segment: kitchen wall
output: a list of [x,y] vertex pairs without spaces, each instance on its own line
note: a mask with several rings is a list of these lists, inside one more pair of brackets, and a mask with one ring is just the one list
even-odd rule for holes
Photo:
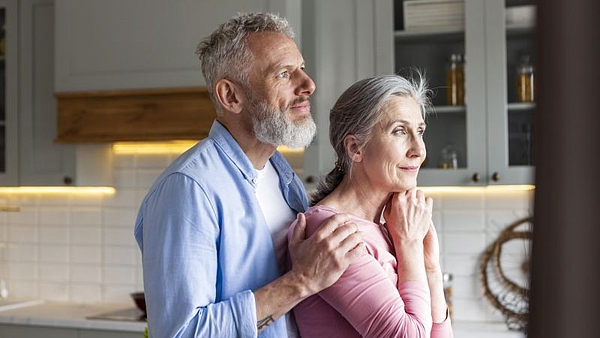
[[[40,195],[0,196],[0,204],[20,205],[20,212],[0,212],[0,242],[5,242],[5,247],[0,249],[0,277],[6,280],[11,296],[21,298],[39,298],[55,301],[84,302],[129,302],[128,293],[143,289],[140,253],[133,237],[133,227],[139,203],[158,174],[173,160],[176,155],[115,155],[113,172],[116,194],[107,196],[63,195]],[[437,192],[429,194],[435,198],[434,217],[441,241],[444,270],[453,274],[453,315],[455,321],[502,321],[502,317],[483,296],[479,282],[479,257],[489,243],[495,240],[498,233],[512,222],[530,214],[533,203],[533,191],[492,192],[479,190],[470,192]]]

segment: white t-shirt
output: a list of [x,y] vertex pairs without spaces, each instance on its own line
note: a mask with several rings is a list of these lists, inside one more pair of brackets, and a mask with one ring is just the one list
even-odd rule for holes
[[[272,237],[280,273],[285,272],[287,244],[287,232],[290,224],[296,219],[296,215],[286,202],[280,188],[279,177],[271,163],[268,160],[265,166],[262,170],[257,170],[258,176],[256,194],[270,231]],[[292,315],[289,312],[286,316],[288,333],[288,337],[292,338],[299,337],[298,331]]]

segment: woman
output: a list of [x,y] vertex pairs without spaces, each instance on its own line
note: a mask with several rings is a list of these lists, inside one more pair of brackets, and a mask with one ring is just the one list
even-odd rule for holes
[[395,75],[368,78],[355,83],[342,94],[330,112],[330,139],[337,156],[336,166],[319,184],[311,197],[311,207],[306,211],[307,235],[315,232],[322,220],[336,213],[349,213],[362,232],[368,253],[350,266],[335,284],[300,303],[293,311],[302,337],[454,337],[443,292],[443,282],[439,259],[439,244],[435,228],[432,222],[432,199],[415,189],[418,171],[426,156],[423,136],[426,126],[424,119],[429,103],[428,92],[424,78],[417,72],[415,79],[411,80]]

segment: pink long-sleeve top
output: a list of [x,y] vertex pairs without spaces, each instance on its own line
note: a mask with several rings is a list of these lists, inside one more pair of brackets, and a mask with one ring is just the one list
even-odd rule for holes
[[[453,333],[449,317],[442,323],[432,323],[430,303],[430,294],[426,281],[406,281],[397,288],[397,262],[391,242],[388,238],[387,231],[381,225],[355,217],[351,220],[358,225],[363,234],[368,254],[351,264],[336,283],[321,292],[306,299],[293,309],[301,336],[313,338],[325,337],[329,338],[336,337],[350,338],[355,337],[371,337],[375,338],[394,337],[416,337],[453,338]],[[306,211],[307,227],[306,236],[312,235],[323,221],[339,211],[323,206],[313,206]],[[294,223],[287,236],[293,233]]]

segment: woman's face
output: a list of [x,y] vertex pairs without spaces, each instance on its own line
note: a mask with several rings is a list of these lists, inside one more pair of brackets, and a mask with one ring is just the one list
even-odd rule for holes
[[368,181],[373,187],[377,187],[389,192],[404,191],[416,187],[417,175],[420,167],[426,156],[426,150],[423,137],[426,126],[419,107],[415,100],[409,97],[392,96],[384,107],[380,120],[375,126],[370,140],[362,150],[362,166]]

